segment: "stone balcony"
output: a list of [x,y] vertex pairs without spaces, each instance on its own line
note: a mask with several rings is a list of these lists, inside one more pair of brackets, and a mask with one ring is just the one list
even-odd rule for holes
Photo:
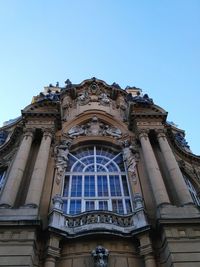
[[138,208],[133,212],[129,214],[123,215],[115,213],[111,211],[107,211],[99,210],[89,211],[74,215],[68,215],[63,212],[60,206],[54,205],[49,215],[49,228],[53,231],[59,232],[62,235],[70,237],[82,236],[86,235],[97,234],[110,234],[128,236],[132,236],[137,233],[144,230],[149,228],[149,225],[147,221],[143,207]]

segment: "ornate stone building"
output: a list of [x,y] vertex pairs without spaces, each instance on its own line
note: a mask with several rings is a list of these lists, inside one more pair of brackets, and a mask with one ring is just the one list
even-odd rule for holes
[[122,89],[116,83],[109,85],[99,79],[93,78],[74,85],[68,79],[64,88],[51,85],[33,99],[32,103],[23,109],[21,117],[6,123],[0,130],[0,266],[69,267],[193,267],[200,266],[200,200],[198,195],[200,187],[200,157],[193,154],[184,138],[184,132],[171,123],[167,122],[167,112],[155,104],[147,95],[143,95],[140,89],[133,87]]

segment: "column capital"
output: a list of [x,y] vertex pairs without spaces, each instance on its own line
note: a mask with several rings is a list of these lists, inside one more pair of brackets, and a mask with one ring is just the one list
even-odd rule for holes
[[155,131],[156,133],[158,138],[164,138],[162,139],[166,138],[166,129],[156,129]]
[[146,140],[148,137],[148,136],[150,129],[139,129],[138,128],[137,133],[140,140],[143,136]]
[[23,132],[25,138],[26,136],[26,138],[29,137],[33,137],[33,136],[35,132],[35,128],[25,128]]
[[48,137],[52,138],[54,131],[53,129],[49,128],[42,128],[43,136],[45,139]]

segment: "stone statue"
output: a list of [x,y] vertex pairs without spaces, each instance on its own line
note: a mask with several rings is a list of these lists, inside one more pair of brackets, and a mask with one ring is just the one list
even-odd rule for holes
[[137,95],[138,96],[132,97],[132,101],[138,103],[144,104],[147,105],[153,105],[153,99],[151,98],[149,98],[148,94],[144,94],[143,96],[140,96],[140,92],[138,92]]
[[106,93],[101,93],[99,97],[100,103],[103,105],[107,105],[111,102],[110,101]]
[[134,149],[134,146],[131,145],[130,146],[128,141],[125,141],[124,144],[123,155],[125,163],[127,168],[128,174],[132,179],[135,183],[136,181],[136,168],[138,157],[139,156],[137,150]]
[[97,246],[96,249],[91,252],[91,254],[94,260],[94,267],[107,267],[108,265],[108,258],[109,254],[108,250],[101,246]]
[[86,135],[90,136],[94,136],[103,135],[103,132],[104,124],[99,122],[99,120],[95,114],[90,121],[86,125]]
[[56,182],[59,184],[64,175],[65,170],[67,166],[68,162],[69,146],[70,148],[71,142],[69,141],[63,140],[60,145],[56,147],[56,166],[57,170],[56,177]]
[[116,127],[112,126],[106,125],[105,129],[106,135],[110,135],[114,137],[120,138],[122,135],[122,133],[120,129]]
[[83,136],[112,136],[116,138],[120,138],[122,135],[122,133],[120,129],[114,126],[107,125],[99,120],[96,115],[94,115],[89,122],[88,122],[83,125],[76,125],[71,128],[67,133],[68,137],[73,138],[75,138],[82,135]]
[[83,93],[78,96],[77,100],[80,105],[85,105],[89,103],[90,99],[89,95],[87,91],[84,91]]
[[74,138],[81,135],[85,135],[85,129],[83,125],[79,126],[81,125],[75,125],[77,126],[73,126],[68,132],[68,134],[70,138]]
[[70,88],[72,85],[71,81],[68,79],[65,81],[66,87],[66,88]]

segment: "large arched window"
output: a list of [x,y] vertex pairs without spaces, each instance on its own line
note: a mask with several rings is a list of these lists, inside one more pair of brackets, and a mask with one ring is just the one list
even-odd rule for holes
[[122,153],[114,150],[110,147],[97,145],[95,146],[84,146],[69,154],[69,159],[68,166],[63,187],[63,193],[62,198],[64,203],[63,208],[64,212],[68,214],[77,214],[85,211],[94,210],[107,210],[122,214],[126,214],[132,212],[129,189],[123,159]]
[[194,186],[188,178],[184,175],[183,175],[185,182],[189,191],[191,195],[195,205],[200,206],[200,199],[198,195],[197,191]]

